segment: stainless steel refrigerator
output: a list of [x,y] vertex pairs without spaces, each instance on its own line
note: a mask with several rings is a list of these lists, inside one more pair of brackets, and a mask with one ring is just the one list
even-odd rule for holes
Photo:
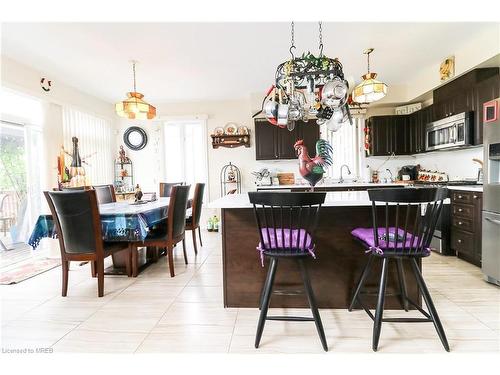
[[482,238],[482,271],[487,281],[495,284],[500,285],[500,97],[494,100],[484,104],[483,129],[484,162],[483,195]]

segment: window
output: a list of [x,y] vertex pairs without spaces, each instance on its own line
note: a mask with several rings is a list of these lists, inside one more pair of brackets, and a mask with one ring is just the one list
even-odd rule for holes
[[80,155],[81,158],[85,160],[84,166],[89,185],[108,184],[113,182],[113,151],[112,131],[110,122],[101,118],[67,107],[63,107],[63,127],[64,147],[67,152],[72,153],[72,137],[77,137]]
[[362,129],[364,120],[357,117],[353,119],[353,123],[352,127],[347,121],[337,132],[328,131],[325,125],[321,125],[321,131],[322,137],[326,139],[331,145],[333,148],[333,164],[327,171],[327,176],[334,179],[340,179],[340,167],[345,164],[348,166],[351,171],[351,175],[346,175],[346,171],[344,170],[343,175],[344,179],[359,177],[360,167],[360,129]]
[[[165,163],[165,176],[167,182],[185,182],[192,185],[196,183],[207,183],[208,179],[208,166],[206,142],[206,121],[197,119],[193,120],[166,121],[164,125]],[[205,189],[206,200],[208,200],[208,188]]]

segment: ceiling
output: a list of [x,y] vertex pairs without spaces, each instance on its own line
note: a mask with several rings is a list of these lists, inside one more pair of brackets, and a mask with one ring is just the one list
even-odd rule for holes
[[[130,60],[137,60],[137,90],[145,94],[146,101],[154,103],[200,100],[216,100],[248,97],[250,93],[263,92],[272,84],[277,64],[289,58],[290,28],[289,23],[2,23],[2,54],[43,72],[56,84],[60,81],[108,102],[115,102],[123,99],[127,91],[132,91],[132,77]],[[371,70],[379,73],[379,78],[389,85],[404,85],[408,75],[424,67],[437,64],[489,24],[483,23],[323,23],[324,54],[331,57],[338,57],[343,64],[345,75],[357,84],[366,70],[366,60],[362,52],[369,46],[376,50],[371,56]],[[309,50],[316,54],[318,47],[318,25],[314,23],[295,23],[296,54]]]

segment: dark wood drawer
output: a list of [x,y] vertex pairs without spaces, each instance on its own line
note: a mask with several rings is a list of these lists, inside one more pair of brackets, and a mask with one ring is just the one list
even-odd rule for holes
[[470,218],[458,217],[458,216],[452,218],[452,223],[453,227],[466,231],[470,232],[474,232],[475,229],[473,220]]
[[473,235],[468,233],[453,229],[451,235],[451,245],[452,249],[461,252],[473,254],[474,250],[474,246]]
[[473,204],[473,192],[463,191],[452,191],[452,202],[469,204]]
[[458,216],[466,218],[473,220],[474,206],[470,205],[458,204],[453,204],[452,207],[453,216]]

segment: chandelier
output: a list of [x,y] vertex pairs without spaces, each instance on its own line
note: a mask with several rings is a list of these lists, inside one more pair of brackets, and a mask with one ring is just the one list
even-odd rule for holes
[[362,76],[363,81],[353,89],[353,100],[358,103],[371,103],[381,99],[387,94],[387,85],[384,83],[376,80],[377,74],[378,73],[370,72],[370,54],[374,51],[373,47],[368,49],[363,52],[367,55],[367,68],[368,72]]
[[132,61],[133,67],[133,91],[127,93],[127,98],[120,102],[115,104],[115,110],[118,115],[130,119],[136,119],[140,120],[153,119],[156,115],[156,108],[143,100],[144,95],[136,91],[136,61]]
[[293,50],[296,49],[294,41],[294,22],[291,22],[291,45],[289,50],[291,55],[291,59],[278,65],[275,76],[275,82],[268,91],[263,101],[262,110],[270,124],[293,131],[297,120],[307,121],[311,117],[315,117],[318,125],[326,124],[327,128],[332,131],[336,131],[347,121],[352,122],[348,104],[348,82],[344,79],[343,66],[337,58],[331,58],[323,55],[322,25],[319,21],[319,53],[317,57],[310,52],[304,53],[299,57],[295,57]]

